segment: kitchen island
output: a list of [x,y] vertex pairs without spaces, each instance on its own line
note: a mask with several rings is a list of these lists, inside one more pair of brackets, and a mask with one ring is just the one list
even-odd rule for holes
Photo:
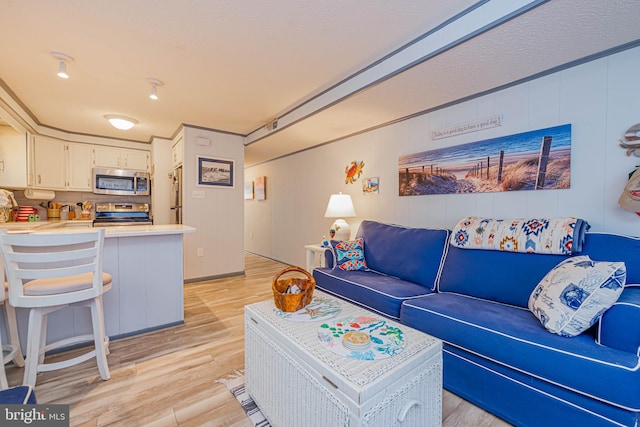
[[[137,225],[105,227],[103,269],[113,276],[112,289],[103,295],[106,331],[112,340],[184,323],[183,282],[183,234],[196,231],[191,227],[180,225]],[[48,324],[48,343],[75,335],[91,333],[90,313],[86,308],[73,307],[50,314]],[[57,224],[43,223],[23,223],[3,227],[13,232],[38,233],[70,233],[82,231],[82,228],[66,226],[64,221]],[[25,350],[29,310],[17,308],[17,312],[20,340]],[[3,317],[1,331],[5,340],[6,336]],[[5,270],[0,269],[3,276]]]

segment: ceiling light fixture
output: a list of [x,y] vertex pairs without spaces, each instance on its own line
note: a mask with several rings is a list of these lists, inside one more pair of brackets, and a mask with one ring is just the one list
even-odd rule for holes
[[129,130],[139,122],[134,119],[125,116],[115,115],[105,115],[104,117],[109,121],[112,126],[118,129],[123,130]]
[[66,61],[74,61],[74,58],[64,53],[54,51],[50,53],[54,58],[60,61],[58,71],[57,76],[61,78],[68,79],[69,77],[66,67]]
[[153,78],[147,78],[147,81],[152,84],[152,88],[151,93],[149,96],[149,98],[154,100],[158,100],[159,98],[157,94],[157,86],[159,86],[163,85],[163,82],[157,79]]

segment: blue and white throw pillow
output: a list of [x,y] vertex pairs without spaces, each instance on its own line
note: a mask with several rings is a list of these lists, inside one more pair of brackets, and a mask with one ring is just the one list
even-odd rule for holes
[[346,271],[359,270],[366,270],[367,266],[364,254],[364,242],[362,238],[351,241],[340,241],[332,240],[331,245],[334,257],[334,269],[338,269]]
[[602,315],[608,309],[616,302],[623,290],[626,279],[626,265],[622,262],[594,261],[587,256],[576,256],[564,260],[551,270],[541,281],[531,294],[528,303],[529,310],[536,316],[548,331],[562,336],[573,337],[585,331],[595,323]]

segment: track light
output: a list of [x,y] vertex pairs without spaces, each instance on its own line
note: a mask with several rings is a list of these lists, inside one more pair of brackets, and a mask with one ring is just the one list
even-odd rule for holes
[[57,76],[61,78],[68,79],[69,77],[66,66],[66,61],[74,61],[74,58],[66,54],[59,52],[51,52],[51,54],[55,59],[59,60],[59,66]]
[[60,61],[59,65],[59,69],[57,75],[59,77],[67,79],[69,78],[69,76],[66,69],[66,64],[64,61]]
[[157,86],[154,84],[153,83],[152,90],[152,91],[149,97],[154,100],[156,100],[158,99],[157,92]]
[[105,115],[104,117],[109,121],[112,126],[118,129],[123,130],[129,130],[139,122],[135,119],[124,116],[116,115]]
[[163,85],[163,82],[157,79],[153,78],[147,78],[147,81],[152,84],[152,89],[149,98],[153,100],[158,100],[159,98],[157,94],[157,86],[159,86]]

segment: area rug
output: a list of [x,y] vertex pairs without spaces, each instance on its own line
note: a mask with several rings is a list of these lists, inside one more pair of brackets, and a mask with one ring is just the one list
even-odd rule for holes
[[255,427],[270,427],[270,423],[266,419],[258,407],[249,394],[245,391],[244,376],[244,371],[236,371],[235,373],[226,377],[217,380],[215,381],[225,385],[229,391],[233,394],[240,404],[248,417]]

